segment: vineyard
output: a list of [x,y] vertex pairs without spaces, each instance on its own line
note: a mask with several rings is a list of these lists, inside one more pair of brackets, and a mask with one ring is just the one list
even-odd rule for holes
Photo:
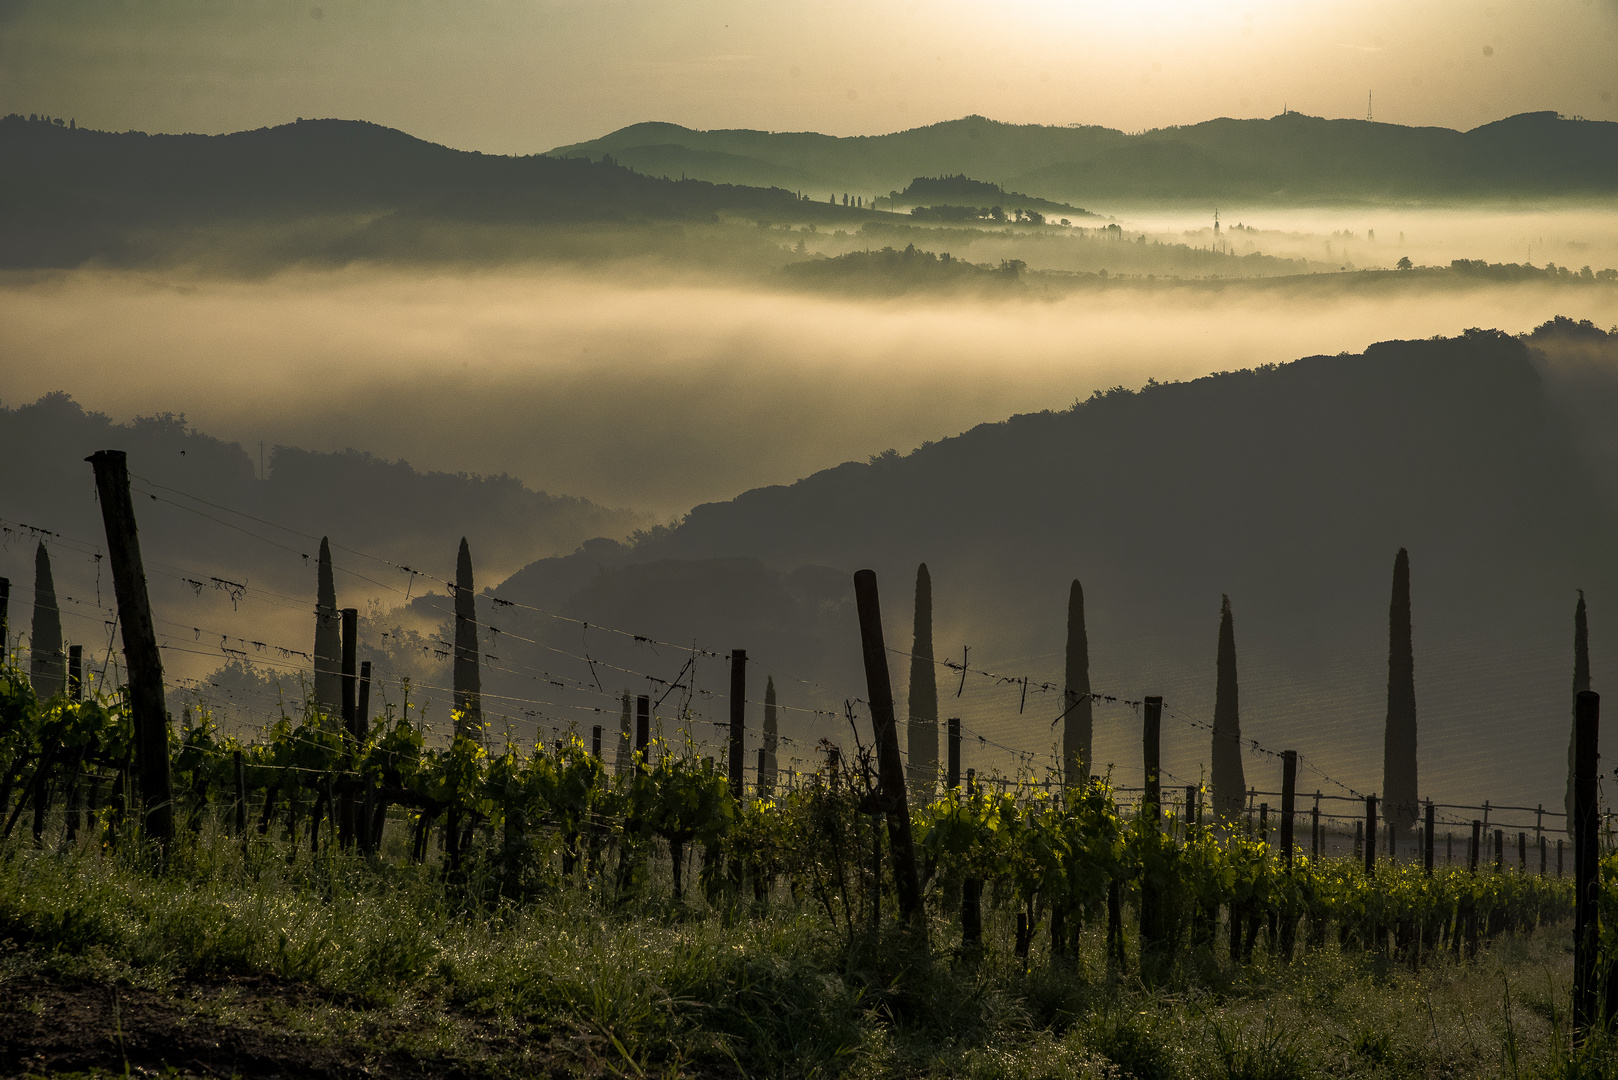
[[[817,768],[777,775],[764,750],[749,784],[740,752],[745,654],[734,653],[730,761],[718,764],[693,737],[690,711],[653,731],[645,696],[605,747],[600,729],[523,742],[491,733],[471,685],[458,682],[453,737],[434,737],[404,698],[369,716],[367,670],[355,664],[353,610],[315,616],[335,632],[341,707],[323,704],[318,688],[259,732],[224,732],[205,707],[154,723],[139,642],[143,597],[118,584],[130,680],[120,687],[92,679],[75,658],[58,686],[9,659],[0,672],[0,922],[13,953],[0,995],[111,984],[117,1055],[130,1064],[117,997],[206,984],[238,995],[254,979],[276,980],[264,997],[325,1000],[295,1024],[314,1058],[239,1046],[227,1061],[188,1043],[187,1027],[138,1037],[132,1059],[196,1072],[533,1074],[1266,1076],[1355,1075],[1611,1075],[1618,990],[1618,852],[1598,843],[1594,813],[1581,811],[1574,875],[1528,861],[1526,833],[1508,867],[1500,829],[1491,860],[1478,822],[1463,860],[1437,862],[1430,802],[1415,860],[1382,856],[1374,797],[1352,857],[1326,856],[1318,799],[1312,819],[1294,806],[1290,751],[1280,813],[1221,812],[1204,785],[1166,799],[1155,757],[1159,698],[1145,701],[1147,787],[1130,800],[1105,777],[960,776],[956,731],[936,777],[907,773],[899,751],[872,573],[855,576],[869,688],[867,742],[850,706],[856,752],[823,741]],[[64,1072],[108,1068],[112,1045],[32,1037]],[[1580,750],[1577,797],[1594,807],[1594,755]],[[1584,694],[1577,728],[1593,747],[1596,695]],[[197,1013],[237,1045],[250,1023]],[[1581,909],[1578,881],[1590,880],[1599,915]],[[1386,994],[1393,1004],[1375,1020],[1362,999]],[[1389,819],[1389,852],[1408,851]],[[1294,842],[1298,821],[1310,820],[1308,844]]]

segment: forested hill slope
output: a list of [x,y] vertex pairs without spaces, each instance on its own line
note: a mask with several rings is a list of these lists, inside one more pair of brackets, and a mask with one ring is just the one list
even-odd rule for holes
[[[1000,744],[1049,753],[1050,698],[1036,692],[1042,680],[1059,684],[1068,582],[1084,583],[1094,686],[1125,698],[1161,692],[1188,718],[1209,716],[1220,596],[1232,598],[1241,660],[1244,732],[1273,746],[1295,746],[1363,791],[1380,786],[1390,577],[1396,551],[1408,548],[1412,564],[1424,785],[1480,798],[1556,796],[1565,753],[1572,612],[1578,587],[1589,595],[1594,626],[1618,619],[1618,534],[1582,443],[1549,399],[1525,342],[1477,330],[1451,340],[1381,343],[1356,356],[1319,356],[1276,367],[1101,395],[1068,411],[1021,416],[900,455],[886,455],[694,509],[681,526],[631,552],[594,554],[595,579],[567,602],[574,617],[618,625],[631,618],[673,635],[681,625],[669,582],[699,564],[720,581],[720,559],[741,559],[734,599],[712,584],[697,634],[727,648],[783,636],[786,624],[819,641],[818,654],[778,659],[796,675],[821,679],[831,698],[863,694],[845,576],[862,566],[879,571],[890,646],[908,649],[911,585],[918,562],[932,570],[938,652],[1006,676],[1031,678],[1035,693],[973,676],[951,709]],[[1122,713],[1100,727],[1099,760],[1138,770],[1138,723]],[[1169,771],[1195,782],[1206,759],[1205,733],[1174,726]],[[830,566],[844,575],[834,595],[818,571],[813,589],[792,579],[791,570]],[[540,563],[512,580],[509,596],[557,577]],[[979,764],[1009,770],[1021,764],[984,744]],[[773,609],[762,619],[746,599],[771,590]],[[1265,757],[1252,764],[1261,787],[1276,780]],[[1618,674],[1609,648],[1596,667]],[[892,658],[901,687],[905,660]]]
[[848,137],[748,130],[698,131],[663,123],[633,125],[594,140],[555,148],[552,154],[597,158],[606,153],[633,167],[733,182],[762,179],[815,192],[834,190],[881,196],[903,188],[915,177],[963,174],[1035,195],[1099,209],[1121,201],[1209,199],[1290,202],[1383,200],[1437,202],[1536,196],[1609,195],[1618,190],[1618,123],[1565,119],[1548,112],[1517,115],[1466,131],[1286,114],[1266,119],[1222,119],[1131,134],[1098,126],[1007,125],[978,115],[885,135]]

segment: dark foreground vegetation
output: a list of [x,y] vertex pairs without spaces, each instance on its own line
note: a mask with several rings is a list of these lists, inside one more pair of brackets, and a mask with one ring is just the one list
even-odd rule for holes
[[0,1059],[7,1073],[334,1076],[722,1075],[1219,1077],[1612,1075],[1613,1043],[1601,1034],[1569,1056],[1570,883],[1513,869],[1382,865],[1369,877],[1358,861],[1299,858],[1289,870],[1265,830],[1122,810],[1103,780],[1056,798],[1035,787],[977,783],[912,811],[926,899],[918,918],[904,922],[865,763],[832,760],[818,773],[736,801],[712,764],[657,738],[613,769],[578,741],[491,753],[470,727],[448,747],[426,748],[406,718],[387,716],[354,740],[340,722],[312,708],[245,745],[194,717],[170,744],[177,834],[165,855],[139,838],[128,783],[132,729],[120,701],[39,700],[15,671],[3,680],[7,836],[0,850],[0,999],[8,1019]]

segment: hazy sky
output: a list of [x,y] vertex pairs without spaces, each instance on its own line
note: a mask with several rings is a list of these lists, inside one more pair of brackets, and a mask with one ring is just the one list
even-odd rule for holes
[[654,118],[692,126],[819,130],[840,135],[881,133],[976,113],[1013,122],[1096,123],[1131,130],[1228,116],[1269,116],[1287,107],[1323,116],[1364,116],[1370,91],[1377,120],[1467,128],[1512,113],[1544,109],[1618,121],[1618,0],[1316,0],[1139,0],[1111,3],[1041,0],[454,0],[0,0],[0,110],[60,115],[99,128],[218,132],[284,122],[299,116],[368,118],[456,148],[531,153]]

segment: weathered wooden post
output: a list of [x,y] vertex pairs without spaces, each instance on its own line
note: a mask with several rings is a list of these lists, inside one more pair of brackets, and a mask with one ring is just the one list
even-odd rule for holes
[[635,749],[637,754],[644,755],[647,751],[650,740],[650,702],[649,695],[638,695],[636,705],[636,740]]
[[1283,751],[1283,769],[1281,823],[1281,844],[1284,863],[1289,871],[1293,865],[1295,797],[1297,758],[1296,750]]
[[1597,781],[1599,749],[1599,694],[1586,690],[1578,692],[1575,705],[1573,786],[1575,898],[1574,982],[1572,1012],[1573,1045],[1581,1046],[1596,1019],[1597,978],[1596,971],[1599,930],[1599,874]]
[[0,577],[0,664],[6,663],[9,659],[9,601],[10,583],[9,578]]
[[1365,823],[1364,864],[1365,872],[1368,877],[1374,876],[1376,860],[1376,838],[1378,834],[1377,821],[1377,796],[1369,795],[1365,797],[1366,818]]
[[879,796],[886,811],[894,877],[901,918],[909,923],[921,911],[921,895],[913,848],[903,763],[900,755],[882,625],[877,580],[874,571],[867,569],[855,573],[854,581],[869,702],[878,754]]
[[168,722],[163,693],[163,671],[151,613],[130,490],[126,456],[122,450],[102,450],[87,458],[94,470],[111,561],[128,676],[130,710],[134,728],[146,835],[157,839],[165,855],[173,837],[173,804],[168,747]]
[[1564,877],[1564,840],[1559,838],[1556,845],[1557,855],[1557,874],[1558,878]]
[[591,740],[591,754],[599,760],[601,756],[602,734],[602,726],[598,724],[592,727]]
[[1524,874],[1528,872],[1527,859],[1527,840],[1525,832],[1519,832],[1518,837],[1519,871]]
[[235,826],[237,835],[244,849],[247,843],[247,813],[244,756],[242,750],[233,751],[233,763],[235,798]]
[[[360,738],[358,731],[357,608],[342,608],[340,614],[341,655],[340,664],[340,698],[343,726],[349,761],[354,762],[358,755]],[[356,814],[354,792],[346,777],[331,809],[333,814],[340,849],[346,850],[354,844]]]
[[81,701],[83,696],[83,647],[79,645],[70,645],[68,652],[68,695],[70,700],[76,702]]
[[1500,829],[1496,829],[1494,833],[1495,865],[1495,872],[1498,873],[1502,872],[1504,867],[1504,830]]
[[1324,837],[1322,832],[1320,802],[1322,797],[1321,792],[1317,790],[1311,816],[1312,848],[1311,854],[1313,859],[1319,859],[1324,845]]
[[733,649],[730,659],[730,714],[728,768],[728,779],[730,791],[733,798],[740,802],[743,791],[747,653],[744,649]]
[[[374,784],[367,780],[362,782],[362,795],[356,823],[359,844],[364,854],[374,854],[380,847],[380,834],[385,820],[386,806]],[[372,678],[372,662],[367,660],[360,663],[358,681],[358,692],[356,708],[356,729],[361,747],[369,738],[370,730],[369,709]]]
[[1144,792],[1141,811],[1154,824],[1161,820],[1160,741],[1162,697],[1153,695],[1144,697],[1143,708]]
[[1538,838],[1539,858],[1539,876],[1543,878],[1547,876],[1547,844],[1546,837],[1542,835]]
[[961,721],[959,717],[948,718],[947,752],[947,784],[950,789],[959,789],[960,782]]
[[1268,846],[1269,814],[1269,805],[1266,801],[1259,804],[1258,827],[1257,836],[1260,842]]
[[1432,800],[1428,799],[1425,804],[1424,811],[1424,872],[1426,876],[1431,877],[1434,871],[1434,842],[1435,808]]
[[1482,828],[1482,821],[1475,818],[1472,823],[1472,833],[1469,848],[1469,863],[1468,872],[1475,876],[1479,868]]

